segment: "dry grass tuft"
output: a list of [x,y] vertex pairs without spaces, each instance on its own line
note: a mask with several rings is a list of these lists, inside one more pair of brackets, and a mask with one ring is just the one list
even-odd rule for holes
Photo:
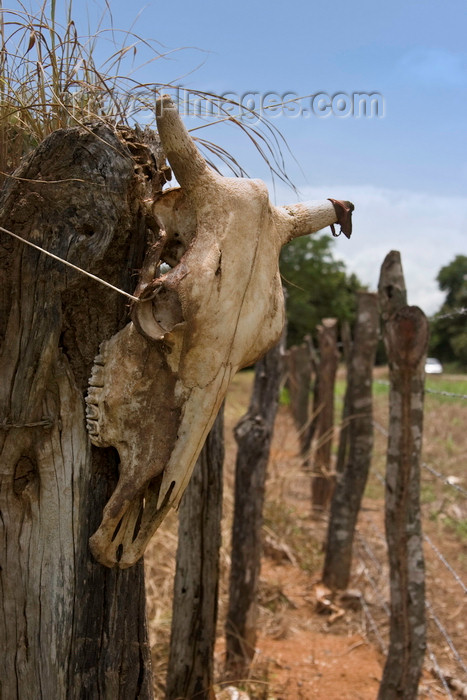
[[[4,9],[0,1],[0,184],[17,168],[21,158],[39,144],[44,138],[57,129],[86,124],[90,120],[103,119],[111,123],[132,126],[139,122],[151,128],[155,128],[155,98],[162,92],[174,90],[175,85],[158,82],[140,82],[137,77],[152,64],[157,75],[157,62],[185,49],[167,50],[157,41],[140,37],[130,30],[122,31],[113,26],[110,3],[107,3],[95,34],[81,35],[73,18],[72,0],[59,8],[64,17],[63,24],[58,21],[56,0],[44,4],[33,14],[24,7],[19,11]],[[277,177],[291,185],[286,170],[283,153],[288,150],[287,143],[278,129],[264,117],[233,101],[206,91],[184,89],[184,93],[203,100],[217,117],[200,124],[197,130],[223,121],[242,130],[253,146],[268,165],[273,179]],[[229,150],[207,139],[197,138],[198,144],[213,167],[219,169],[225,167],[235,175],[246,175],[245,171]],[[103,55],[103,59],[98,64],[97,57]]]

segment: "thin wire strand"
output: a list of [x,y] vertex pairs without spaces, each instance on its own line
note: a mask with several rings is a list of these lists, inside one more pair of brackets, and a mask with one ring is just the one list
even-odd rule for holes
[[9,230],[1,226],[0,225],[0,230],[20,241],[41,252],[55,260],[60,262],[78,272],[92,279],[126,297],[136,302],[140,302],[140,299],[120,289],[108,282],[60,257],[25,239]]
[[383,572],[383,566],[382,564],[366,539],[360,531],[361,530],[357,530],[356,533],[359,543],[365,551],[372,561],[379,575]]
[[438,678],[447,694],[447,695],[450,700],[454,700],[447,683],[443,673],[439,665],[436,657],[430,646],[427,643],[427,649],[431,660],[433,664],[434,670]]
[[[425,393],[447,397],[452,398],[458,398],[462,400],[467,400],[467,394],[460,394],[453,392],[437,390],[425,387]],[[385,380],[374,380],[374,383],[384,386],[390,387],[390,382]]]
[[363,611],[378,642],[383,653],[387,655],[388,648],[381,635],[380,634],[379,629],[375,620],[371,613],[367,604],[362,596],[361,602]]
[[[422,462],[421,466],[428,471],[433,475],[440,479],[444,484],[456,490],[463,495],[467,497],[467,490],[461,486],[449,480],[449,478],[445,476],[432,467],[426,463]],[[389,435],[388,431],[380,424],[376,421],[373,421],[373,425],[383,436],[388,437]],[[383,476],[378,472],[375,473],[376,477],[384,484],[385,482]]]
[[459,666],[464,672],[467,676],[467,668],[447,631],[439,619],[436,615],[430,602],[426,599],[425,605],[431,617],[435,623],[441,633],[445,639],[455,658]]
[[456,581],[461,587],[467,595],[467,587],[462,580],[459,575],[447,561],[444,557],[440,551],[432,541],[428,535],[424,534],[424,538],[428,543],[436,554],[440,560],[449,571],[452,575]]
[[446,477],[435,469],[424,462],[422,462],[422,467],[441,480],[445,485],[449,486],[465,496],[467,496],[467,490],[457,484],[450,481],[448,477]]
[[[430,602],[426,600],[425,605],[431,617],[446,641],[452,653],[460,667],[467,672],[466,668],[459,653],[444,626],[436,615]],[[362,565],[362,571],[377,597],[381,606],[390,618],[390,610],[379,592],[377,585],[360,555],[360,561]],[[428,652],[438,679],[447,693],[449,698],[453,699],[445,678],[434,653],[427,644]],[[360,531],[357,531],[358,542],[370,557],[378,572],[382,570],[379,562],[371,547]],[[371,614],[368,607],[362,606],[382,649],[383,641],[376,621]],[[457,575],[438,551],[441,559],[457,580]],[[465,590],[463,582],[459,580],[463,588]],[[424,538],[429,540],[428,535]]]
[[461,307],[463,308],[456,309],[451,312],[446,313],[442,314],[437,314],[430,318],[430,322],[437,321],[437,320],[453,318],[453,317],[467,315],[467,308],[465,307]]
[[429,388],[425,388],[425,392],[429,394],[432,394],[447,397],[454,398],[458,398],[463,400],[467,400],[467,395],[465,394],[459,394],[452,392],[446,391],[436,390]]

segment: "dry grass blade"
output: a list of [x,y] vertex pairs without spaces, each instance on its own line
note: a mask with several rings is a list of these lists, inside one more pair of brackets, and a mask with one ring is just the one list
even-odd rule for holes
[[[130,30],[120,31],[114,27],[110,5],[107,1],[96,33],[80,36],[72,16],[71,0],[61,10],[64,20],[63,25],[58,22],[56,1],[44,5],[33,15],[22,4],[19,11],[4,9],[0,0],[0,173],[11,173],[17,166],[21,158],[53,131],[97,119],[130,125],[141,122],[151,127],[155,126],[154,104],[157,93],[174,90],[174,83],[139,82],[137,76],[142,69],[160,60],[170,60],[172,55],[186,49],[168,49],[159,42],[142,38]],[[283,153],[289,148],[278,129],[260,115],[233,100],[208,92],[184,89],[189,98],[202,99],[217,118],[196,128],[203,128],[226,121],[241,129],[267,164],[273,177],[292,185],[287,175]],[[212,166],[219,170],[225,167],[235,176],[246,176],[245,170],[228,150],[211,140],[199,139],[200,146],[206,153]],[[109,43],[110,51],[99,67],[95,60],[104,43]],[[5,178],[0,174],[0,184]]]

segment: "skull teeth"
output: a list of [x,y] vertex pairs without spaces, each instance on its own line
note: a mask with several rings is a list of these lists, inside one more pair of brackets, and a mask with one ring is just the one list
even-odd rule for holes
[[94,387],[103,388],[104,384],[102,374],[102,372],[96,372],[94,369],[93,372],[89,381],[89,385]]
[[89,436],[92,443],[97,446],[105,446],[100,439],[100,415],[99,406],[102,395],[102,390],[104,386],[104,378],[106,354],[105,349],[106,343],[102,343],[99,354],[95,358],[91,373],[87,395],[85,398],[86,406],[86,425]]
[[87,419],[96,420],[96,421],[99,419],[99,415],[98,406],[95,404],[88,401],[86,407],[86,415]]
[[98,426],[95,421],[87,420],[86,423],[87,431],[92,443],[97,446],[101,446],[99,440]]

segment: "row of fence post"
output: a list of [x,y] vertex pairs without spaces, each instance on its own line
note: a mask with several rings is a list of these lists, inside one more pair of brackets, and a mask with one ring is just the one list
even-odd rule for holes
[[[333,589],[345,589],[349,583],[355,527],[370,466],[373,441],[372,404],[372,375],[381,315],[390,373],[390,414],[387,462],[385,520],[389,554],[391,605],[390,642],[378,700],[415,700],[424,657],[426,632],[424,588],[424,567],[419,505],[421,444],[423,412],[423,371],[429,328],[421,309],[408,306],[399,253],[392,251],[382,265],[378,294],[359,293],[353,337],[344,332],[348,379],[336,474],[331,468],[331,439],[333,431],[334,383],[337,366],[337,322],[326,318],[318,330],[318,351],[308,338],[300,349],[290,351],[288,383],[293,414],[299,431],[301,452],[312,473],[311,505],[315,514],[323,511],[332,496],[322,580]],[[181,510],[167,694],[167,699],[190,696],[211,697],[212,663],[217,612],[218,562],[222,492],[219,422],[217,432],[205,448]],[[261,551],[261,532],[264,483],[281,376],[281,350],[276,347],[258,364],[249,410],[236,429],[238,447],[229,608],[226,626],[227,669],[235,676],[249,665],[255,648],[257,589]],[[307,413],[311,372],[317,377],[311,417]],[[296,394],[305,386],[306,398]],[[194,536],[200,540],[193,546]]]
[[[319,490],[323,491],[321,480],[327,475],[328,489],[335,484],[330,510],[322,581],[332,589],[345,589],[350,581],[354,533],[371,463],[373,442],[372,395],[372,377],[381,319],[382,331],[388,361],[390,384],[389,407],[389,428],[385,488],[385,522],[389,556],[390,582],[390,643],[379,694],[379,700],[416,699],[426,643],[425,600],[425,582],[420,510],[420,463],[423,426],[424,367],[428,341],[428,322],[423,312],[417,307],[407,305],[407,297],[400,256],[397,251],[390,251],[382,265],[377,294],[363,292],[358,295],[356,319],[351,340],[346,337],[347,384],[336,470],[331,469],[332,424],[326,423],[327,433],[315,431],[313,435],[317,448],[305,457],[307,463],[312,465],[312,484],[318,482]],[[321,369],[336,361],[337,336],[333,345],[320,345],[320,360],[317,366],[311,426],[320,414],[329,416],[332,404],[325,406],[322,402],[327,400],[321,392]],[[289,389],[292,395],[299,386],[294,377],[296,358],[290,365]],[[317,503],[312,485],[312,508],[316,513]],[[299,430],[306,434],[306,429],[294,415]],[[306,424],[309,419],[301,412],[299,419]],[[325,454],[319,440],[328,441]],[[327,387],[326,397],[335,392]],[[309,387],[300,386],[301,390],[308,393]],[[326,359],[322,352],[328,352],[330,357]],[[333,326],[326,320],[327,327]]]

